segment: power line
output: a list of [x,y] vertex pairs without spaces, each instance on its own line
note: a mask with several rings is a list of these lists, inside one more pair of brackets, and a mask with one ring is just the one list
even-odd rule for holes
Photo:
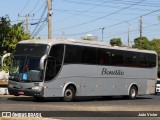
[[33,37],[37,36],[37,35],[47,24],[47,16],[46,18],[41,25],[33,36]]
[[39,26],[39,25],[41,22],[45,13],[47,9],[47,2],[40,18],[39,17],[39,22],[38,20],[37,24],[34,29],[31,35],[31,36],[35,34]]
[[34,14],[38,13],[43,7],[46,3],[46,0],[36,12],[34,12]]
[[[112,7],[113,9],[114,6],[117,8],[118,7],[121,5],[131,5],[131,4],[139,2],[140,1],[134,1],[136,0],[132,1],[134,0],[129,1],[127,0],[128,1],[124,0],[126,1],[120,0],[113,0],[107,3],[109,4],[105,5],[105,4],[100,7]],[[80,1],[81,2],[77,1],[79,2],[75,1],[68,1],[70,2],[66,1],[69,3],[81,5],[94,6],[98,5],[97,2],[95,4],[92,0],[91,2],[85,1],[86,2]],[[144,6],[148,7],[146,6],[153,7],[159,7],[157,5],[159,4],[153,4],[153,2],[151,3],[152,2],[148,3],[146,2],[144,3],[136,5],[139,6]],[[116,6],[115,5],[116,5],[118,4],[120,5]],[[114,5],[113,7],[112,5],[113,5]]]
[[[156,23],[156,24],[149,25],[142,28],[143,30],[147,28],[149,28],[155,26],[160,25],[160,23]],[[109,35],[106,36],[115,36],[128,33],[128,31],[126,32],[121,32],[117,34]],[[135,30],[130,30],[130,32],[138,32],[140,30],[138,29],[133,29]],[[106,37],[105,36],[105,38],[106,38]]]
[[[77,14],[75,15],[70,17],[64,18],[63,19],[58,21],[58,23],[61,22],[66,22],[67,19],[74,19],[72,18],[78,15],[82,15],[84,13],[99,13],[97,14],[101,13],[105,13],[107,12],[102,12],[92,11],[88,10],[90,11],[85,10],[81,11],[77,10],[68,10],[54,9],[55,12],[55,10],[60,11],[64,12],[62,13],[67,12],[73,12],[71,13],[73,14]],[[94,6],[99,5],[101,5],[98,7],[102,7],[104,6],[105,8],[108,7],[114,8],[118,9],[118,8],[122,9],[125,8],[121,6],[120,8],[120,5],[117,5],[121,3],[121,1],[125,2],[132,3],[131,5],[133,5],[133,3],[138,5],[139,4],[137,3],[141,1],[131,1],[126,0],[128,1],[124,0],[126,1],[120,0],[122,1],[116,0],[111,0],[113,1],[104,1],[110,3],[114,2],[112,3],[115,5],[113,6],[109,6],[107,3],[106,5],[104,4],[102,5],[98,4],[94,4],[93,9],[94,7]],[[137,10],[140,11],[149,11],[152,9],[143,8],[139,7],[137,8],[133,7],[133,8],[128,9],[131,10],[133,9],[137,11]],[[127,14],[131,14],[129,15],[133,14],[131,15],[136,14],[140,12],[132,13],[122,13],[118,12],[114,14],[125,14],[123,15]],[[66,26],[66,30],[67,28],[71,29],[69,27],[73,27],[75,26],[71,26],[67,27]],[[91,0],[91,2],[95,2],[92,0]],[[91,14],[87,15],[89,17],[90,15]],[[95,16],[90,16],[93,17],[95,18]],[[74,2],[73,0],[70,2]],[[114,3],[116,1],[118,2],[116,3]],[[74,12],[76,12],[76,13],[72,13]],[[81,25],[82,24],[78,25],[81,26]],[[97,1],[100,2],[102,1]],[[80,4],[79,2],[78,4]]]
[[29,4],[30,0],[28,0],[22,10],[21,10],[19,14],[20,14],[24,11],[28,4]]
[[32,10],[31,10],[29,14],[30,14],[35,10],[39,3],[39,0],[37,0],[36,4],[35,5]]
[[67,27],[65,28],[68,29],[69,29],[81,26],[95,21],[102,19],[117,13],[124,10],[129,9],[129,8],[138,4],[147,0],[142,0],[138,2],[123,8],[124,9],[121,9],[106,15],[95,19],[91,20],[90,21],[79,24]]
[[[98,7],[99,7],[108,2],[112,0],[107,0],[99,4],[95,5],[92,7],[86,10],[79,12],[79,13],[69,17],[65,18],[64,17],[65,21],[69,19],[71,19],[77,16],[87,12]],[[63,21],[63,20],[62,19],[62,21]]]
[[[39,0],[37,0],[36,4],[35,4],[34,8],[29,12],[32,13],[36,8],[38,6],[39,3]],[[44,3],[43,6],[40,7],[40,9],[38,9],[39,10],[34,13],[34,15],[39,12],[40,10],[44,6],[45,2]],[[33,17],[31,21],[33,21]],[[31,26],[30,27],[29,30],[31,29]],[[31,25],[33,25],[31,24]]]
[[[68,0],[64,2],[75,4],[84,5],[97,5],[98,2],[100,2],[100,0],[97,2],[93,2],[93,0],[89,1],[90,0],[84,1],[72,1],[74,0],[70,1],[72,0]],[[137,0],[132,1],[134,0],[126,0],[128,1],[124,0],[113,0],[109,3],[117,4],[121,4],[130,5],[132,3],[140,2],[138,0],[136,1]],[[156,8],[158,4],[154,3],[153,4],[153,0],[152,2],[146,2],[142,4],[138,5],[139,6],[154,6],[152,7],[156,6]]]
[[29,26],[28,21],[29,17],[33,17],[35,15],[26,14],[28,15],[22,16],[18,14],[18,17],[25,17],[26,19],[26,32],[29,33],[28,24]]
[[[147,2],[149,3],[146,2],[142,4],[138,4],[137,6],[143,6],[156,7],[160,7],[159,5],[155,4],[152,2]],[[117,4],[117,3],[126,5],[130,5],[131,2],[134,3],[132,2],[137,3],[134,1],[123,1],[115,0],[113,1],[112,2],[112,3]]]
[[[139,18],[139,17],[138,15],[138,17],[132,18],[118,23],[106,26],[105,28],[108,28],[112,27],[125,23]],[[69,35],[70,36],[75,36],[87,33],[92,32],[99,30],[100,29],[95,29],[93,30],[92,30],[80,33],[77,33]],[[139,16],[142,16],[143,17],[151,14],[156,12],[160,11],[160,9],[156,9],[158,10],[154,10],[145,14]]]
[[[11,23],[18,22],[18,21],[21,22],[26,21],[24,20],[14,20],[10,21]],[[27,21],[36,21],[40,19],[38,19],[30,19]],[[31,22],[28,24],[33,24]],[[45,19],[44,17],[43,19]]]
[[[75,10],[63,9],[52,9],[55,11],[64,12],[68,12],[73,13],[73,12],[77,14],[78,13],[85,13],[83,12],[87,13],[98,14],[106,14],[106,12],[98,11],[83,11],[85,10],[81,11],[79,10]],[[149,9],[143,9],[145,11]],[[141,11],[143,10],[141,9],[140,9]],[[136,10],[137,10],[137,9],[136,8]],[[132,12],[132,14],[133,14],[133,13]]]

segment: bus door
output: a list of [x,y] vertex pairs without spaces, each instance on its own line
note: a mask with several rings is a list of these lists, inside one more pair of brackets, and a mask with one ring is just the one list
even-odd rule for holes
[[51,80],[55,77],[56,73],[56,61],[54,57],[49,57],[47,60],[46,72],[45,70],[46,74],[45,75],[45,81],[47,81]]

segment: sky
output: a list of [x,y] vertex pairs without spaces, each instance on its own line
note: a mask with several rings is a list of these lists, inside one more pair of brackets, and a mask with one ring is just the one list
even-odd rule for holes
[[[93,36],[97,36],[100,41],[102,41],[102,28],[104,28],[103,33],[103,42],[109,42],[113,38],[121,38],[123,44],[127,45],[128,37],[128,27],[130,32],[129,37],[130,35],[130,45],[133,45],[134,38],[141,36],[139,31],[140,27],[140,16],[142,16],[142,35],[147,37],[150,41],[154,38],[160,39],[160,19],[157,17],[160,16],[160,0],[52,0],[52,36],[56,38],[80,38],[86,36],[86,34],[92,34]],[[25,27],[25,16],[30,13],[29,22],[29,30],[31,35],[35,37],[48,38],[47,11],[47,0],[1,0],[0,9],[1,7],[0,13],[0,17],[8,15],[11,21],[11,24],[15,24],[19,22],[24,21],[24,29]]]

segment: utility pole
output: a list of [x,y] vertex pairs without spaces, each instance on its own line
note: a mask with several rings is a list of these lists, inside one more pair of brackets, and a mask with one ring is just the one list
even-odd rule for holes
[[62,39],[64,39],[64,31],[62,29]]
[[130,40],[130,24],[131,23],[127,22],[128,26],[128,46],[129,48]]
[[28,14],[24,16],[20,16],[18,13],[18,17],[25,17],[26,21],[26,33],[29,33],[28,25],[30,25],[28,23],[29,17],[34,17],[34,13],[33,15]]
[[48,39],[52,39],[52,0],[48,0]]
[[142,16],[140,16],[140,44],[142,48]]
[[103,30],[102,31],[102,43],[103,41],[104,30],[105,28],[104,27],[99,29]]

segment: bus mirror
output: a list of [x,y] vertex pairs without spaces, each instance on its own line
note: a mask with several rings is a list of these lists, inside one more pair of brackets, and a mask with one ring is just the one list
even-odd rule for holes
[[1,65],[3,68],[4,63],[4,59],[7,57],[11,56],[11,53],[7,53],[3,55],[1,59]]
[[45,65],[45,61],[47,57],[47,55],[44,55],[40,60],[40,70],[44,70]]

